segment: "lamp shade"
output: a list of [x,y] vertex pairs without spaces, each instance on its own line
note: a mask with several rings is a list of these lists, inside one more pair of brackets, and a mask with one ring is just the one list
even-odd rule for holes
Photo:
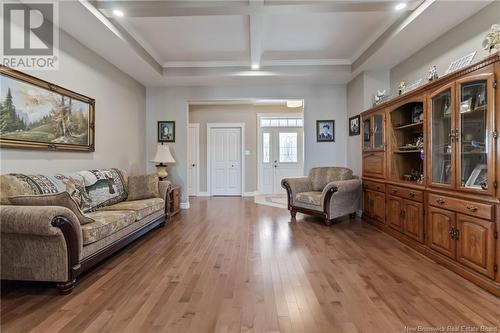
[[176,162],[171,153],[168,145],[159,144],[157,147],[157,151],[155,156],[151,162],[160,163],[174,163]]

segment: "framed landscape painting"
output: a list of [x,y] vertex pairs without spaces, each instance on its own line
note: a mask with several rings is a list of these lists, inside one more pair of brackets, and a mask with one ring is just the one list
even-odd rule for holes
[[0,148],[20,148],[50,150],[95,151],[94,139],[95,119],[95,103],[93,99],[4,66],[0,66]]

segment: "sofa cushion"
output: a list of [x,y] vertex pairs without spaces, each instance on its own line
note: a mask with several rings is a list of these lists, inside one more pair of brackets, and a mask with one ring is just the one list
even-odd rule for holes
[[321,202],[322,192],[316,191],[312,191],[310,192],[301,192],[296,194],[295,199],[296,202],[299,202],[312,205],[321,206]]
[[127,200],[130,201],[159,197],[159,185],[158,187],[159,180],[157,174],[151,174],[149,175],[130,176],[128,180],[128,195]]
[[88,224],[82,225],[82,229],[83,245],[86,245],[95,242],[113,234],[118,231],[135,222],[136,218],[134,211],[97,211],[95,212],[86,213],[87,217],[91,218],[95,221]]
[[84,212],[91,211],[126,200],[127,196],[127,192],[122,173],[118,169],[112,168],[110,169],[100,169],[83,171],[79,171],[78,174],[82,176],[84,180],[86,190],[90,199],[90,206],[88,210],[84,210]]
[[61,193],[41,195],[31,195],[17,196],[9,197],[9,201],[14,205],[29,206],[58,206],[65,207],[71,210],[75,215],[79,221],[82,225],[94,222],[94,220],[84,215],[79,207],[71,197],[68,192],[61,192]]
[[339,167],[319,167],[315,168],[312,168],[309,173],[309,178],[312,184],[313,191],[322,191],[327,184],[333,181],[346,180],[352,179],[352,170],[347,168]]
[[111,211],[115,210],[122,211],[133,211],[135,214],[138,221],[149,215],[157,211],[164,209],[165,203],[163,199],[159,198],[151,198],[149,199],[138,200],[132,201],[126,201],[122,202],[109,206],[104,207],[98,210],[101,211]]

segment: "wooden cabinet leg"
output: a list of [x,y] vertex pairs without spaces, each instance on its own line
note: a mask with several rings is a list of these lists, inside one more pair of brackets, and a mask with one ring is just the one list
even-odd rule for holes
[[332,224],[333,220],[326,218],[325,219],[325,223],[328,227],[329,226]]
[[70,294],[73,290],[75,285],[76,280],[72,280],[64,282],[58,283],[57,282],[56,286],[58,290],[60,295],[66,295]]
[[292,209],[291,208],[290,213],[292,220],[295,220],[296,218],[296,214],[298,213],[294,210]]

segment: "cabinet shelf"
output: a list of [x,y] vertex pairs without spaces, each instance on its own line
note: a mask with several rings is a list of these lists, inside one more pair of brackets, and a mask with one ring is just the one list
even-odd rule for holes
[[421,127],[423,126],[423,122],[419,122],[417,123],[413,123],[405,125],[398,126],[394,127],[394,130],[400,130],[404,129],[417,127]]
[[410,150],[396,150],[393,152],[399,154],[412,153],[419,153],[422,151],[419,149],[414,149]]

